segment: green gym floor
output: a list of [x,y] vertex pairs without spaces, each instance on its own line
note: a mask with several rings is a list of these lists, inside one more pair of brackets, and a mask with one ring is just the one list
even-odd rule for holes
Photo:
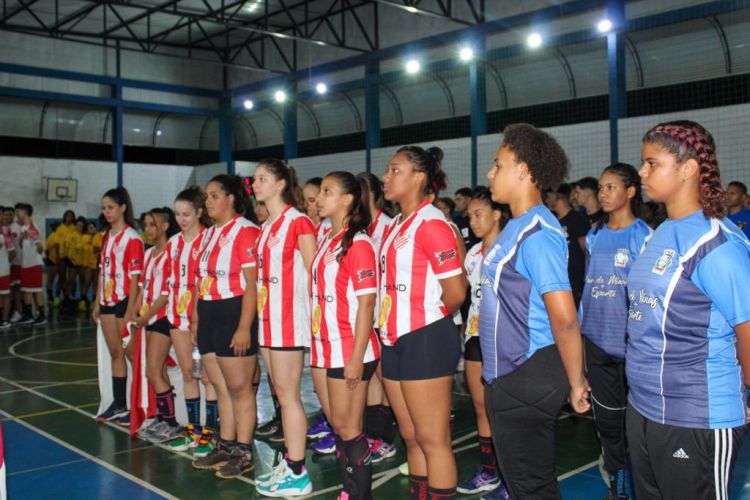
[[[98,406],[95,329],[88,320],[82,319],[53,319],[48,326],[37,328],[15,328],[0,333],[0,420],[5,439],[8,496],[10,500],[42,498],[227,498],[255,498],[253,474],[233,480],[217,479],[213,473],[192,469],[189,453],[174,453],[159,445],[153,445],[131,437],[118,426],[97,424],[93,418]],[[558,428],[558,468],[563,497],[567,499],[599,499],[607,492],[598,468],[598,446],[591,417],[562,413]],[[469,476],[476,466],[478,453],[471,402],[459,375],[454,390],[456,417],[454,429],[454,449],[461,479]],[[398,443],[399,454],[374,466],[374,498],[402,499],[408,497],[407,480],[396,470],[404,458],[403,444]],[[312,497],[335,499],[341,486],[335,456],[315,456],[310,451],[307,462],[314,486]],[[746,442],[741,452],[733,479],[733,498],[750,498],[750,445]],[[270,468],[274,449],[264,442],[255,440],[256,471],[264,472]],[[318,412],[310,378],[306,372],[303,387],[304,400],[311,422]],[[268,389],[264,382],[259,393],[259,417],[261,422],[268,420],[272,411]]]

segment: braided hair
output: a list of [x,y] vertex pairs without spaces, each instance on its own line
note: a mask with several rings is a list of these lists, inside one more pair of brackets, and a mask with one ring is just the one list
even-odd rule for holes
[[674,156],[680,164],[690,159],[694,159],[699,164],[699,194],[704,216],[708,218],[723,218],[726,214],[726,209],[724,203],[724,192],[721,181],[714,139],[710,132],[700,124],[686,119],[658,124],[644,135],[642,142],[656,144]]

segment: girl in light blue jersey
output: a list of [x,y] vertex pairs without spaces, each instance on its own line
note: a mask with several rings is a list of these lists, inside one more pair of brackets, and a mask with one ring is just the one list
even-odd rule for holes
[[746,293],[750,280],[750,244],[740,229],[725,217],[724,196],[719,173],[714,139],[704,127],[690,120],[658,124],[643,137],[641,175],[644,192],[654,201],[665,203],[669,219],[660,225],[628,275],[629,310],[627,330],[626,372],[629,388],[626,427],[637,499],[672,498],[727,499],[733,466],[745,430],[746,406],[743,390],[750,381],[750,305]]
[[626,488],[627,453],[625,431],[625,411],[627,403],[627,388],[624,371],[626,332],[628,314],[627,277],[632,264],[641,252],[652,231],[638,216],[642,202],[640,180],[637,170],[631,165],[619,163],[605,168],[598,182],[598,196],[604,215],[587,236],[585,248],[587,266],[580,310],[581,326],[584,342],[587,377],[592,388],[591,400],[596,427],[601,443],[605,469],[608,473],[610,490],[608,500],[628,499]]

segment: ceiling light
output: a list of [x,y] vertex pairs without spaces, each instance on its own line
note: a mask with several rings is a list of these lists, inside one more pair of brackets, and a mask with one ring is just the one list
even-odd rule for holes
[[410,60],[406,63],[405,68],[408,73],[413,74],[417,73],[420,69],[420,65],[419,61],[415,60]]
[[541,46],[542,44],[542,38],[540,34],[536,33],[533,33],[528,36],[527,41],[528,46],[532,48],[537,48]]
[[459,55],[460,59],[465,62],[470,61],[475,56],[471,47],[465,47],[460,50]]
[[599,32],[603,33],[607,33],[611,30],[613,26],[611,21],[608,19],[603,19],[598,23],[597,28]]
[[280,90],[279,90],[275,92],[274,97],[275,101],[279,103],[281,103],[285,102],[287,96],[286,95],[284,91]]
[[315,88],[317,93],[322,95],[326,93],[328,89],[326,84],[321,82],[322,83],[318,83]]
[[406,5],[405,10],[411,13],[415,13],[419,12],[417,8],[412,6],[407,6]]
[[243,101],[243,106],[246,110],[250,110],[253,109],[254,105],[253,101],[249,99],[247,99]]
[[157,130],[156,133],[157,136],[161,136],[162,135],[162,131],[161,130]]

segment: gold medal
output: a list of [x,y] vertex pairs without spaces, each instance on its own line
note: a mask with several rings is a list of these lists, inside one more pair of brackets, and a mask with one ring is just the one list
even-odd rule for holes
[[187,310],[192,300],[192,293],[188,290],[187,290],[181,294],[178,299],[177,306],[177,313],[182,316]]
[[321,318],[322,312],[319,304],[316,304],[313,312],[312,319],[312,333],[316,337],[320,330]]
[[469,323],[469,327],[468,331],[469,335],[474,336],[478,334],[479,315],[475,314],[470,318]]
[[110,278],[105,281],[104,288],[104,299],[108,301],[111,299],[114,288],[114,280]]
[[210,293],[212,282],[213,284],[213,277],[209,276],[205,276],[202,280],[200,285],[201,295],[207,295]]
[[149,309],[149,305],[146,303],[144,303],[141,308],[140,311],[139,315],[142,316],[143,316],[147,313]]
[[258,314],[260,315],[264,309],[266,303],[268,298],[268,290],[264,285],[257,291],[257,306]]
[[381,330],[386,323],[391,309],[391,300],[390,296],[386,295],[381,302],[380,308],[379,321],[379,326]]

